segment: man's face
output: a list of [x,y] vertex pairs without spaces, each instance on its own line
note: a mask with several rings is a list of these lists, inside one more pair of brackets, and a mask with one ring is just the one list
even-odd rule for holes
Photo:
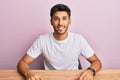
[[56,33],[60,35],[65,34],[67,32],[68,28],[69,25],[71,21],[66,11],[57,11],[57,13],[56,11],[51,19],[51,25],[52,25],[54,29],[54,33]]

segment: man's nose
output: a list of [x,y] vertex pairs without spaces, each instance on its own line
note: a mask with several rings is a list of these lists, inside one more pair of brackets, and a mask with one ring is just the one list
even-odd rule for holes
[[63,21],[61,20],[59,20],[59,25],[63,25]]

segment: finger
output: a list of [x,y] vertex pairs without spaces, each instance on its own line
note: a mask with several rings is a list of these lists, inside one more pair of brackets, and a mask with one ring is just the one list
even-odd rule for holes
[[43,80],[40,78],[36,79],[34,80]]
[[43,78],[39,78],[41,80],[45,80]]
[[30,80],[35,80],[34,76],[33,78],[32,76]]
[[88,77],[88,80],[94,80],[93,77]]
[[82,80],[84,80],[84,78],[86,75],[87,74],[84,74],[80,75],[79,79]]
[[42,80],[41,76],[37,73],[38,74],[34,75],[35,80]]
[[81,74],[77,74],[79,75],[76,75],[75,80],[79,80],[79,78]]
[[87,75],[84,77],[84,80],[93,80],[93,78],[91,76]]
[[88,80],[90,78],[88,76],[84,76],[84,79],[81,80]]

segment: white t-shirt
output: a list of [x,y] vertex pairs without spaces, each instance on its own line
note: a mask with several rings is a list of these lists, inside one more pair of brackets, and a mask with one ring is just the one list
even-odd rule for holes
[[53,33],[49,33],[49,34],[42,35],[35,41],[31,47],[27,52],[28,55],[34,58],[36,58],[41,54],[43,54],[45,58],[44,63],[45,69],[48,70],[78,70],[78,66],[79,64],[78,60],[80,55],[85,56],[83,57],[87,58],[91,57],[94,53],[93,49],[91,48],[87,42],[81,35],[74,33],[68,32],[68,37],[64,40],[59,41],[54,38]]

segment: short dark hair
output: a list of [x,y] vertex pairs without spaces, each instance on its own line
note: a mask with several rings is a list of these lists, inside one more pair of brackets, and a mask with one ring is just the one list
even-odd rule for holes
[[66,5],[62,4],[57,4],[55,5],[51,8],[50,15],[52,19],[52,15],[53,16],[55,12],[60,11],[66,11],[69,17],[71,16],[71,12],[70,8]]

